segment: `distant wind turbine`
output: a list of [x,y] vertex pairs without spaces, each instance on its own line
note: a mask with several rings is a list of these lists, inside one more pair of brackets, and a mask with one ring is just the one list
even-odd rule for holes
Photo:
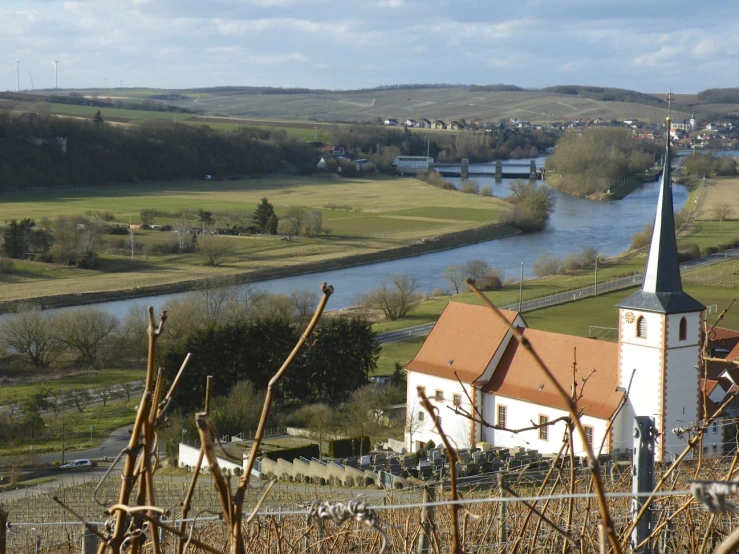
[[53,62],[55,67],[55,90],[58,90],[58,60],[54,60]]
[[17,92],[21,91],[20,90],[20,85],[19,68],[20,60],[17,59],[15,62],[16,63],[17,79]]

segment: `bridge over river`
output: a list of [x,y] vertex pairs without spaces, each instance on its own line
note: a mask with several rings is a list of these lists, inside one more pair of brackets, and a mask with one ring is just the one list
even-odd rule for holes
[[521,162],[496,160],[495,162],[487,163],[469,164],[468,160],[462,160],[462,163],[436,163],[429,166],[429,169],[435,170],[445,177],[456,177],[467,178],[471,176],[482,176],[489,177],[493,176],[498,182],[504,178],[526,178],[543,179],[545,171],[544,168],[537,169],[536,160],[533,159],[528,162]]

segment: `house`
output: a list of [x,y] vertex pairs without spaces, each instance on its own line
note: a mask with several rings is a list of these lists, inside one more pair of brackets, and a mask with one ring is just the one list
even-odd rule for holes
[[432,128],[432,123],[429,119],[425,118],[423,118],[418,121],[417,127],[419,128],[423,128],[428,129]]
[[399,126],[399,122],[395,119],[385,119],[384,121],[384,125],[389,126]]
[[405,126],[408,127],[417,127],[418,123],[416,120],[412,119],[406,119],[404,123]]
[[454,130],[459,130],[464,128],[464,125],[457,121],[452,121],[447,125],[447,129]]
[[[703,389],[707,390],[705,408],[710,410],[722,403],[734,386],[739,388],[739,370],[727,367],[703,381],[696,365],[703,344],[703,305],[683,291],[676,243],[671,184],[670,147],[668,140],[653,233],[641,289],[618,303],[618,343],[530,329],[521,314],[503,310],[504,322],[488,308],[450,302],[407,368],[407,422],[405,445],[412,452],[431,439],[438,445],[441,439],[431,418],[420,409],[417,390],[420,386],[435,406],[444,431],[459,448],[473,448],[483,443],[503,448],[522,447],[550,454],[559,452],[566,429],[567,404],[512,333],[508,324],[517,328],[537,352],[561,387],[576,396],[587,443],[607,454],[631,449],[635,416],[651,417],[656,431],[656,460],[665,460],[685,449],[688,434],[678,430],[703,420]],[[725,442],[720,421],[705,434],[703,445],[705,454],[722,452]],[[579,436],[574,439],[575,452],[581,456],[586,449]],[[736,340],[725,338],[739,358],[739,333]]]
[[321,170],[326,170],[327,168],[327,164],[325,160],[326,159],[322,157],[317,164],[316,167]]
[[346,155],[346,150],[344,146],[340,145],[335,145],[337,146],[334,146],[331,152],[332,156],[337,157],[345,157]]
[[445,122],[441,120],[435,120],[432,124],[431,128],[437,130],[446,129],[446,127],[447,127]]

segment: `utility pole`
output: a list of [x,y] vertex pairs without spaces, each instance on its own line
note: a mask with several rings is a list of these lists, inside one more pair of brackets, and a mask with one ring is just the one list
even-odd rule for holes
[[58,60],[54,60],[55,72],[55,90],[58,90]]
[[[652,418],[645,416],[638,416],[634,418],[633,469],[633,483],[632,488],[634,495],[632,502],[632,518],[636,518],[645,503],[646,498],[640,494],[653,492],[654,486],[654,446],[655,430]],[[637,550],[637,546],[648,538],[652,531],[652,511],[651,506],[636,524],[631,537],[632,549],[635,554],[652,554],[651,544],[647,543],[641,548]]]
[[522,309],[522,295],[523,275],[523,271],[525,262],[521,262],[521,269],[519,285],[519,293],[518,312],[521,313]]
[[599,256],[596,255],[595,260],[595,274],[594,291],[594,295],[597,296],[598,292],[598,275],[597,277],[598,268]]

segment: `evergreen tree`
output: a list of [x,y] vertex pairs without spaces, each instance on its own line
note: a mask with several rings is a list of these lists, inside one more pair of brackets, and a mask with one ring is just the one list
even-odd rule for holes
[[15,219],[11,220],[3,235],[3,240],[2,251],[7,257],[19,259],[24,258],[30,248],[31,236],[33,232],[32,229],[35,225],[35,220],[26,218],[19,222]]
[[[270,217],[275,216],[273,205],[268,201],[267,197],[262,198],[260,203],[255,210],[252,218],[255,226],[263,233],[271,231]],[[277,232],[277,223],[275,220],[274,227],[274,232],[273,234]]]
[[104,119],[100,110],[97,110],[92,119],[93,125],[97,128],[101,128],[104,123]]

